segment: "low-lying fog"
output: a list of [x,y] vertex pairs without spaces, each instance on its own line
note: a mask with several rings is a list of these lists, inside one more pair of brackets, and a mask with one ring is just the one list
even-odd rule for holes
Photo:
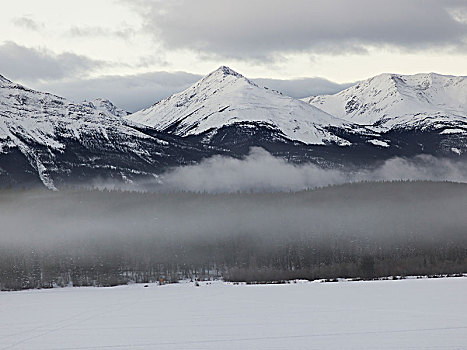
[[243,159],[219,156],[206,159],[199,164],[176,168],[162,175],[156,182],[122,185],[118,185],[103,181],[97,181],[92,185],[101,188],[119,188],[167,191],[184,191],[218,193],[226,193],[252,191],[257,192],[268,191],[297,191],[330,185],[366,181],[419,180],[467,182],[467,165],[465,161],[456,162],[448,159],[440,159],[426,154],[409,159],[401,158],[391,158],[376,168],[354,171],[325,169],[313,164],[305,164],[299,165],[288,162],[284,159],[275,157],[263,149],[259,148],[252,148],[250,154]]
[[[0,289],[17,289],[73,283],[77,285],[107,285],[137,281],[150,281],[162,276],[173,279],[214,274],[233,280],[271,280],[300,277],[304,278],[406,274],[456,273],[467,271],[467,184],[448,182],[414,181],[372,182],[337,185],[315,190],[297,191],[306,188],[357,181],[415,179],[466,181],[466,165],[424,156],[412,160],[390,159],[377,169],[352,174],[334,170],[324,170],[312,165],[291,165],[257,148],[244,160],[216,157],[197,165],[175,169],[161,177],[164,191],[147,192],[71,189],[55,192],[43,190],[0,190]],[[270,270],[269,276],[257,273]]]

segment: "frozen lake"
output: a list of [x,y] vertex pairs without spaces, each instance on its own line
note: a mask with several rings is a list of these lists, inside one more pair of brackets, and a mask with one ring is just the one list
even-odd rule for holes
[[256,286],[236,285],[214,282],[196,287],[191,283],[161,286],[151,285],[146,289],[141,285],[122,286],[111,288],[71,288],[0,293],[0,349],[221,349],[467,349],[467,278],[446,278],[391,281],[323,283],[314,282],[282,285]]

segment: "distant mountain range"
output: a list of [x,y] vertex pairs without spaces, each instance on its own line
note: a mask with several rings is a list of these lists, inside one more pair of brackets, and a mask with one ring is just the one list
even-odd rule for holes
[[184,91],[158,102],[149,108],[131,114],[102,99],[75,103],[51,94],[35,91],[14,83],[0,76],[0,180],[2,185],[43,184],[52,189],[65,184],[112,180],[129,182],[149,177],[154,178],[169,167],[195,163],[206,157],[218,154],[239,157],[244,156],[252,146],[261,146],[273,154],[295,162],[311,162],[328,167],[341,166],[370,166],[394,156],[411,157],[422,153],[463,160],[467,158],[467,78],[440,75],[432,73],[408,76],[392,74],[383,74],[359,83],[334,95],[318,96],[297,100],[256,84],[228,67],[221,67]]

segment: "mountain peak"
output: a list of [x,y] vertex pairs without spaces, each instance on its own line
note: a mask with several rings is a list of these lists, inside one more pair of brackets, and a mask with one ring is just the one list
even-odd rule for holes
[[235,71],[229,67],[224,65],[222,66],[221,66],[209,75],[216,74],[221,74],[225,76],[228,75],[230,75],[238,77],[242,77],[244,76]]
[[207,84],[211,86],[223,86],[231,84],[239,84],[252,85],[257,87],[257,84],[256,84],[241,74],[226,66],[220,66],[220,67],[206,76],[196,84],[201,86]]

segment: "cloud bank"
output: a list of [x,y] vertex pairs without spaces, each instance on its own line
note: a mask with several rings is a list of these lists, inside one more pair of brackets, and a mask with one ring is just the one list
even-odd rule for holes
[[2,71],[0,74],[4,75],[13,80],[19,80],[24,79],[29,81],[42,80],[53,80],[74,77],[74,78],[87,75],[92,71],[105,65],[105,62],[91,59],[87,57],[68,52],[57,54],[44,49],[30,48],[9,41],[0,45],[0,68]]
[[411,159],[395,158],[387,160],[380,166],[374,169],[363,169],[359,171],[353,171],[324,169],[312,164],[296,165],[275,157],[264,150],[259,148],[253,148],[248,156],[243,159],[237,159],[228,157],[216,156],[205,160],[199,164],[177,168],[161,176],[160,180],[162,184],[159,188],[166,190],[218,193],[232,192],[267,191],[297,191],[305,189],[352,182],[369,181],[420,180],[467,182],[467,164],[425,155],[415,157]]
[[148,107],[162,99],[187,88],[201,77],[194,74],[182,72],[153,72],[134,75],[124,76],[104,76],[92,79],[82,79],[62,80],[42,82],[32,82],[32,87],[39,90],[51,92],[75,101],[91,100],[97,98],[102,98],[109,99],[119,107],[132,112]]
[[337,93],[355,84],[353,83],[348,83],[340,84],[321,78],[315,77],[317,78],[302,78],[285,80],[275,79],[267,79],[261,78],[252,80],[259,85],[264,86],[279,91],[285,95],[296,98],[302,98],[311,96],[333,94]]
[[[75,101],[91,100],[98,97],[109,99],[120,107],[132,112],[148,107],[157,102],[174,94],[182,91],[203,77],[202,76],[185,72],[168,72],[160,71],[155,72],[124,76],[113,75],[89,79],[63,79],[47,81],[33,81],[29,85],[38,90],[51,92]],[[338,84],[322,78],[302,78],[289,80],[269,79],[251,79],[258,84],[279,91],[285,95],[297,98],[323,94],[334,94],[348,87],[353,84]],[[4,76],[10,76],[4,72]]]

